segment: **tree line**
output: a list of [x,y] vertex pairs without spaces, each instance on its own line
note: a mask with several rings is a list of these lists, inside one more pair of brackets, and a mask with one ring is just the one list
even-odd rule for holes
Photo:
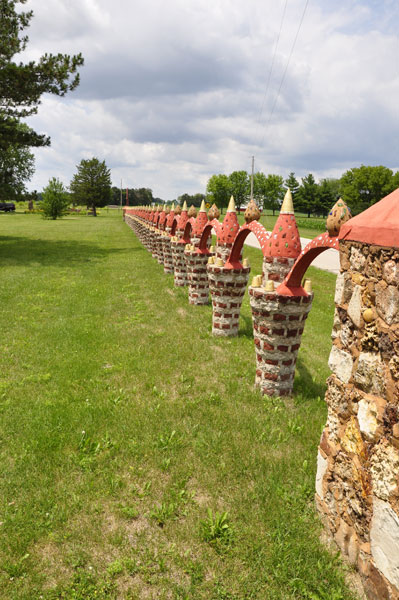
[[[337,199],[341,197],[347,202],[354,214],[361,212],[394,190],[399,187],[399,171],[394,173],[391,169],[384,166],[368,166],[362,165],[348,170],[339,178],[324,178],[317,182],[311,172],[299,180],[292,171],[285,180],[281,175],[258,172],[253,175],[253,196],[260,208],[271,210],[274,214],[280,207],[287,188],[291,190],[296,211],[305,213],[309,216],[326,216]],[[251,178],[247,171],[233,171],[230,175],[216,174],[211,176],[207,184],[207,201],[216,203],[221,209],[227,207],[231,195],[233,195],[237,206],[245,206],[250,197]]]

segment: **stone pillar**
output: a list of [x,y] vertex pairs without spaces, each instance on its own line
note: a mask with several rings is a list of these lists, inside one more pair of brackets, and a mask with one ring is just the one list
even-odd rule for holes
[[212,333],[217,336],[234,336],[238,335],[240,310],[250,271],[250,267],[244,267],[240,269],[227,269],[216,264],[207,264],[207,270],[209,282],[209,287],[212,299],[213,310],[212,319]]
[[156,241],[155,234],[157,230],[154,226],[150,226],[148,230],[148,247],[151,254],[154,259],[157,259],[157,246]]
[[168,274],[174,274],[173,259],[171,245],[171,237],[169,232],[166,232],[166,234],[163,238],[163,248],[164,268],[164,272]]
[[189,304],[198,305],[208,304],[209,300],[209,285],[207,269],[208,258],[214,254],[202,254],[192,248],[186,248],[185,252],[188,280],[188,292]]
[[288,296],[278,294],[274,291],[267,291],[263,288],[250,286],[249,291],[252,314],[256,360],[256,370],[255,385],[260,388],[263,394],[271,396],[287,396],[292,394],[296,362],[306,318],[311,308],[313,295],[309,294],[304,296]]
[[282,283],[286,276],[289,272],[296,261],[296,256],[295,258],[285,257],[265,256],[263,262],[263,283],[269,280],[271,280],[277,283]]
[[[219,258],[225,263],[229,257],[231,250],[233,246],[233,243],[229,243],[221,244],[218,243],[216,246],[216,250],[215,254],[217,258]],[[242,253],[241,251],[240,258],[240,262],[242,258]]]
[[[316,504],[331,534],[342,551],[360,571],[367,596],[373,599],[399,599],[399,249],[340,239],[341,272],[337,277],[335,297],[335,315],[332,336],[333,344],[328,364],[332,370],[325,398],[328,409],[328,419],[320,440],[316,485]],[[389,219],[389,210],[382,214],[383,223],[377,223],[378,214],[361,220],[364,235],[370,235],[370,223],[376,225],[372,235],[384,235],[383,228]],[[392,208],[396,211],[397,200]],[[360,215],[351,220],[360,220]]]
[[180,241],[176,236],[171,239],[171,247],[173,260],[174,278],[174,285],[178,287],[187,286],[188,284],[187,270],[185,258],[184,254],[185,250],[185,244]]
[[153,233],[153,257],[155,253],[155,257],[158,262],[158,263],[163,265],[163,250],[162,233],[159,229],[155,229]]

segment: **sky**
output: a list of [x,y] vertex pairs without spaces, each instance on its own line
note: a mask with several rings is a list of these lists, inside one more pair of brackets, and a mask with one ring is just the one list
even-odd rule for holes
[[45,52],[75,54],[81,51],[85,60],[79,88],[64,97],[44,95],[38,114],[27,121],[37,131],[51,136],[51,147],[35,150],[36,173],[27,187],[40,191],[53,176],[68,185],[81,159],[96,157],[108,164],[114,185],[133,188],[150,187],[155,196],[169,201],[184,193],[205,192],[210,175],[251,169],[251,159],[255,156],[255,170],[287,176],[292,171],[299,179],[311,172],[317,178],[338,177],[348,169],[362,165],[384,165],[399,170],[399,1],[391,0],[112,0],[29,0],[24,8],[35,12],[27,33],[30,40],[22,60],[37,59]]

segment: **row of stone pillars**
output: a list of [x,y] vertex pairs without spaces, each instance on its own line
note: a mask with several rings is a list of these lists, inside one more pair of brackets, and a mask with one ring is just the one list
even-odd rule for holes
[[[320,440],[316,484],[316,503],[327,529],[342,551],[357,568],[362,577],[366,595],[373,600],[399,600],[399,271],[399,189],[363,213],[345,223],[350,216],[344,204],[338,202],[329,215],[328,233],[318,236],[303,250],[298,251],[292,214],[288,209],[283,216],[284,222],[261,242],[264,258],[262,275],[256,276],[249,288],[257,363],[256,382],[264,394],[285,395],[291,393],[297,355],[304,327],[313,299],[309,284],[302,285],[302,276],[313,258],[328,247],[339,248],[341,267],[336,286],[333,343],[329,364],[333,373],[329,379],[326,396],[328,418]],[[235,242],[228,257],[217,254],[206,267],[214,303],[214,332],[219,335],[227,321],[238,314],[232,294],[221,294],[226,290],[242,292],[236,281],[245,289],[247,275],[242,267]],[[235,234],[242,245],[244,235],[257,227],[250,225]],[[290,246],[292,256],[283,255]]]

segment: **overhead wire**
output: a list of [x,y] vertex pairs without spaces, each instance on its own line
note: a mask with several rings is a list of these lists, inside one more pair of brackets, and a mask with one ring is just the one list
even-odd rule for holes
[[271,79],[272,74],[277,53],[277,51],[285,17],[288,0],[285,0],[284,6],[280,23],[280,25],[275,45],[271,63],[269,71],[268,76],[266,87],[261,106],[258,118],[257,125],[260,124],[263,111],[269,91]]
[[288,69],[295,47],[298,38],[304,19],[309,2],[309,0],[306,0],[305,4],[299,24],[289,55],[279,86],[274,103],[271,110],[268,121],[267,121],[260,146],[262,147],[264,142],[267,131],[270,124],[276,107],[278,102],[281,90],[283,86]]

